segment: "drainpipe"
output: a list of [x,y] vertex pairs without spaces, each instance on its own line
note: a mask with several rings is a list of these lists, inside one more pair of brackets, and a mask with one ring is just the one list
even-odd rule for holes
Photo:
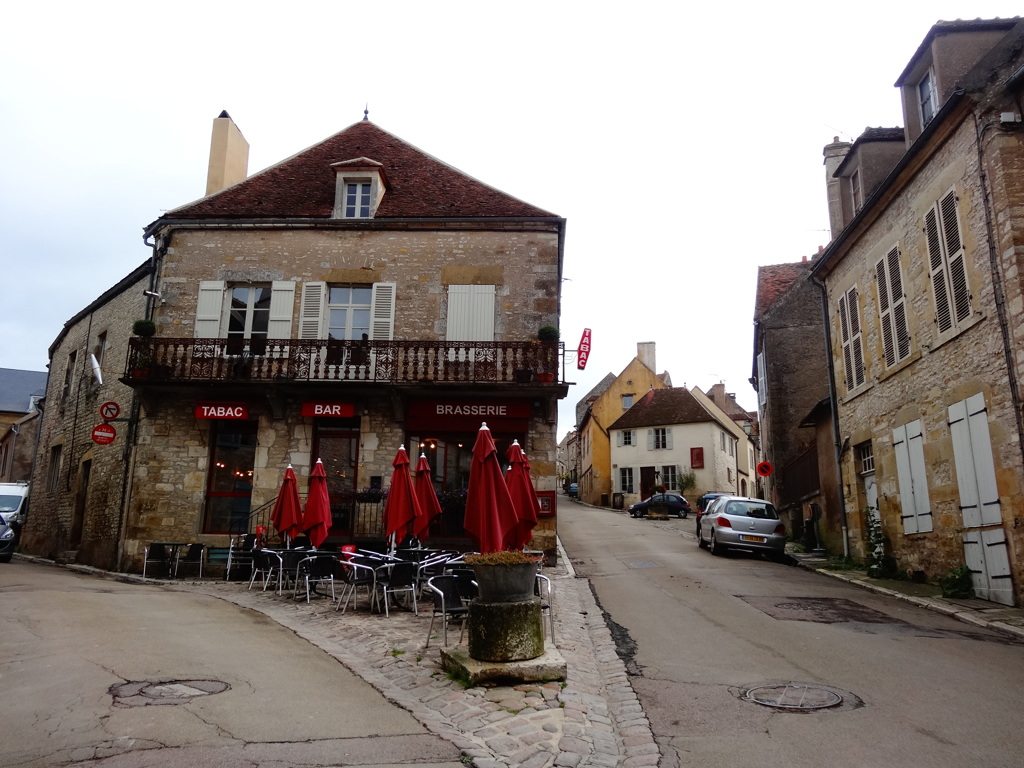
[[819,289],[821,294],[823,323],[825,338],[829,391],[831,405],[834,454],[841,519],[841,525],[843,544],[843,554],[846,559],[850,556],[849,538],[849,530],[843,484],[842,463],[842,443],[839,426],[836,389],[835,384],[835,369],[832,355],[831,334],[828,299],[824,284],[817,276],[812,273],[811,280]]

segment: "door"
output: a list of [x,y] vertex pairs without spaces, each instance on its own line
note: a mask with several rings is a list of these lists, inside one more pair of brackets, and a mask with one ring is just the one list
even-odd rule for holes
[[83,536],[84,520],[87,504],[88,490],[91,472],[91,460],[82,461],[79,485],[75,498],[75,504],[69,543],[71,548],[77,548],[80,544]]
[[640,467],[640,500],[648,498],[652,495],[654,486],[656,481],[656,469],[654,466]]
[[213,420],[212,427],[210,458],[207,479],[207,493],[203,529],[203,533],[224,533],[235,534],[248,532],[251,501],[253,471],[257,442],[257,421]]
[[358,460],[359,431],[345,428],[318,427],[315,455],[322,460],[326,474],[332,521],[329,536],[351,539],[354,533],[360,536],[369,536],[377,534],[379,510],[368,508],[364,510],[368,515],[361,526],[364,530],[354,531],[356,487],[355,483]]

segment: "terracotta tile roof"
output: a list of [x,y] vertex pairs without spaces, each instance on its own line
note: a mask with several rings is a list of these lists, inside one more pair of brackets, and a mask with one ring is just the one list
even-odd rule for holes
[[813,265],[812,261],[762,266],[758,268],[758,275],[754,319],[760,318],[763,312],[772,306],[778,298],[798,280],[808,276]]
[[608,428],[611,429],[624,429],[717,421],[699,402],[688,389],[681,387],[650,390]]
[[168,212],[162,219],[330,218],[334,208],[336,175],[332,164],[358,160],[357,165],[381,164],[386,174],[387,189],[374,219],[403,218],[482,217],[551,217],[555,215],[519,200],[472,178],[434,158],[368,121],[360,121],[319,143],[224,190]]

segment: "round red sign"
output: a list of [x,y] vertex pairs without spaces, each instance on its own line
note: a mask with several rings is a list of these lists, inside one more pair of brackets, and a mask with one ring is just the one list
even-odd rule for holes
[[119,405],[115,402],[109,401],[104,403],[100,407],[100,414],[103,419],[107,420],[116,419],[120,411]]
[[772,472],[772,466],[768,461],[759,463],[756,469],[758,475],[763,476],[769,476]]
[[114,427],[107,424],[101,424],[92,429],[92,440],[99,445],[107,445],[112,443],[116,437],[116,431]]

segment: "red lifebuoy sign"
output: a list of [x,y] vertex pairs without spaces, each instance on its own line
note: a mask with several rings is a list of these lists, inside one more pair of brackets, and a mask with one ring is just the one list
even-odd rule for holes
[[763,476],[767,476],[771,474],[773,470],[772,466],[769,462],[765,461],[758,464],[756,470],[758,475]]

